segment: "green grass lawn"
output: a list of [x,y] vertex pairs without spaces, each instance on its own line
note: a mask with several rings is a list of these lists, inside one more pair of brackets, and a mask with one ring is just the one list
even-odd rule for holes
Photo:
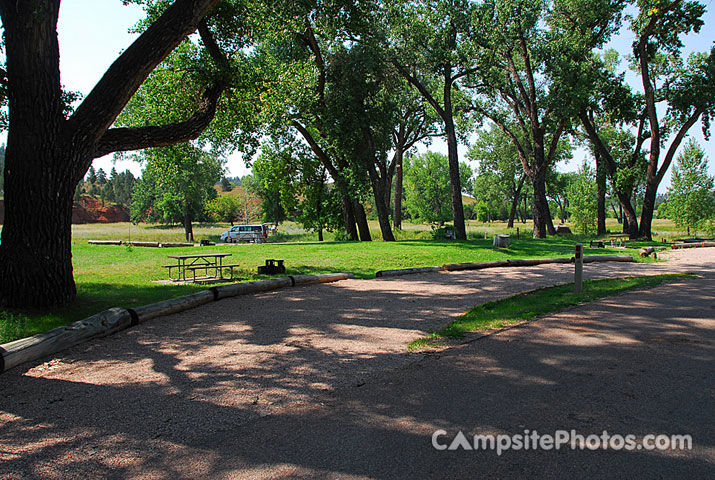
[[[504,223],[481,224],[471,221],[468,228],[470,240],[463,242],[432,239],[431,227],[410,225],[400,234],[398,242],[323,242],[311,241],[258,244],[220,245],[208,247],[157,248],[91,245],[87,244],[88,239],[111,239],[157,241],[182,241],[183,231],[180,227],[120,224],[73,225],[73,264],[78,293],[76,301],[69,306],[48,310],[0,310],[0,343],[37,333],[87,317],[111,307],[131,308],[187,294],[208,287],[201,285],[160,284],[155,281],[168,279],[167,270],[160,265],[171,263],[167,255],[206,253],[232,253],[225,263],[239,263],[238,280],[246,281],[264,278],[256,275],[257,267],[272,258],[285,260],[288,275],[340,272],[352,272],[359,278],[374,278],[377,271],[382,270],[515,258],[570,257],[578,240],[586,242],[589,237],[569,236],[535,240],[530,238],[529,225],[521,226],[521,239],[512,241],[510,248],[498,250],[492,247],[491,233],[508,232]],[[198,225],[195,229],[195,239],[216,239],[229,225]],[[310,238],[312,234],[307,234],[293,225],[281,225],[277,239],[287,240]],[[636,254],[637,250],[586,248],[586,254]],[[379,230],[373,229],[373,237],[379,240]],[[633,246],[638,247],[647,243],[641,242]]]
[[457,320],[434,332],[411,343],[407,348],[412,351],[444,345],[450,340],[459,339],[469,332],[496,330],[521,323],[543,315],[554,313],[568,307],[615,295],[630,290],[642,288],[652,288],[660,284],[694,277],[694,275],[681,274],[594,280],[584,282],[583,290],[579,293],[573,293],[574,284],[567,284],[539,289],[477,306],[468,311]]

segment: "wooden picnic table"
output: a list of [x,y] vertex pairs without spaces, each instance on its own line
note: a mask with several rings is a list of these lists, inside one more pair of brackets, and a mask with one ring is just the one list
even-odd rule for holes
[[629,234],[621,233],[619,234],[609,234],[608,237],[611,238],[611,245],[613,245],[614,238],[618,242],[618,246],[625,246],[629,240],[630,236]]
[[[169,278],[173,281],[186,281],[187,272],[191,272],[191,280],[195,283],[197,280],[196,271],[204,271],[204,276],[198,278],[198,280],[217,279],[233,280],[233,268],[240,266],[237,264],[223,264],[223,258],[233,255],[226,253],[202,253],[204,254],[182,255],[169,255],[168,258],[176,259],[176,263],[172,265],[166,265],[162,266],[169,269]],[[223,277],[223,268],[231,268],[231,274],[230,278]],[[176,279],[172,275],[172,269],[176,269]],[[214,275],[209,275],[210,271]]]

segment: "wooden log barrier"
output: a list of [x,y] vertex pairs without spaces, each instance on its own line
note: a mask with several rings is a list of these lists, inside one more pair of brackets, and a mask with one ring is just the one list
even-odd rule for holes
[[383,277],[398,276],[430,272],[439,271],[443,271],[445,266],[433,266],[431,267],[408,268],[404,269],[384,270],[376,272],[376,277],[380,278]]
[[129,311],[115,307],[82,320],[77,321],[65,326],[55,328],[46,332],[0,345],[0,373],[28,361],[32,361],[58,352],[88,340],[112,334],[127,328],[132,325],[132,318]]
[[673,244],[671,245],[671,249],[682,249],[693,248],[697,248],[701,247],[701,243],[694,243],[690,242],[688,243],[683,243]]
[[227,297],[262,292],[297,285],[338,281],[355,277],[350,273],[338,273],[336,274],[306,275],[278,278],[252,282],[231,284],[215,287],[188,295],[132,309],[112,308],[83,320],[36,335],[0,345],[0,373],[25,362],[32,361],[58,352],[88,340],[112,334],[129,327],[162,316],[180,312]]
[[633,256],[629,255],[600,255],[598,256],[584,256],[583,263],[611,262],[634,262]]
[[675,249],[696,248],[711,247],[715,247],[715,242],[701,242],[697,243],[691,242],[685,243],[675,243],[671,245],[671,249]]
[[103,245],[121,245],[123,241],[119,240],[90,240],[89,239],[88,244]]
[[443,266],[444,270],[450,271],[473,270],[489,268],[501,267],[505,267],[509,265],[508,260],[501,260],[499,261],[471,262],[454,264],[447,264]]
[[129,309],[130,313],[135,313],[137,322],[140,323],[162,316],[180,312],[214,301],[215,297],[214,293],[210,290],[203,290],[192,294],[144,306],[138,307],[134,309]]
[[192,247],[195,245],[192,243],[172,242],[165,242],[167,243],[162,243],[161,242],[160,247],[164,248],[183,247]]
[[158,242],[133,241],[132,241],[125,242],[125,245],[126,244],[139,247],[153,247],[157,248],[160,247],[160,243]]
[[295,286],[318,283],[326,283],[355,278],[352,273],[336,273],[332,274],[301,275],[287,277],[292,279],[292,285]]
[[531,266],[535,266],[545,264],[563,264],[570,263],[570,258],[542,258],[540,259],[511,259],[507,260],[508,266],[512,267]]
[[238,283],[213,287],[211,290],[216,292],[216,300],[236,296],[263,292],[292,286],[293,283],[289,277],[282,277],[278,278],[250,282]]

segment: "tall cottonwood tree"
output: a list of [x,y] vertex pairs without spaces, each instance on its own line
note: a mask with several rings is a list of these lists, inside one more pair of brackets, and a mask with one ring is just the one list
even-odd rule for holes
[[485,2],[480,23],[482,30],[479,54],[479,71],[472,75],[470,85],[478,98],[474,109],[497,124],[516,146],[525,173],[530,180],[533,188],[534,237],[542,238],[555,232],[546,194],[546,175],[557,161],[560,142],[569,131],[574,112],[570,106],[570,97],[574,79],[579,77],[577,66],[579,61],[590,56],[592,49],[601,46],[614,31],[624,2],[593,2],[586,0],[554,0],[543,2],[535,2],[528,0],[493,0]]
[[[700,119],[707,136],[711,119],[715,116],[715,50],[691,54],[686,63],[682,56],[682,36],[692,32],[699,32],[703,24],[704,6],[696,1],[670,0],[638,0],[638,13],[632,17],[630,28],[636,36],[632,46],[632,68],[640,77],[642,92],[632,96],[630,108],[637,110],[637,114],[630,124],[635,136],[633,155],[640,155],[644,148],[648,146],[645,191],[639,227],[630,226],[630,235],[651,239],[651,227],[658,187],[662,181],[687,133]],[[580,117],[595,149],[608,161],[610,154],[608,146],[583,110]],[[614,102],[612,96],[613,88],[605,90],[596,90],[597,95],[608,100],[619,109],[628,108],[621,102]]]
[[265,89],[261,96],[262,115],[266,128],[273,132],[281,130],[287,124],[305,141],[333,180],[341,198],[345,230],[350,240],[372,240],[362,199],[369,189],[369,181],[365,171],[357,171],[345,151],[339,129],[335,128],[340,119],[335,117],[344,113],[332,110],[329,100],[333,86],[328,78],[336,52],[366,29],[368,15],[372,8],[372,1],[351,2],[344,0],[333,0],[325,2],[306,2],[291,10],[293,21],[277,29],[262,41],[257,48]]
[[195,30],[202,19],[220,0],[176,0],[120,55],[74,112],[69,114],[61,86],[57,29],[60,0],[40,0],[30,1],[0,0],[0,15],[3,24],[6,56],[9,123],[5,170],[5,219],[0,247],[0,303],[9,306],[45,306],[66,304],[76,297],[71,258],[71,207],[76,186],[83,178],[93,159],[112,152],[173,144],[197,137],[213,116],[216,102],[224,88],[220,83],[207,86],[190,119],[172,125],[132,128],[110,128],[116,117],[149,74],[187,35]]
[[475,71],[477,59],[473,52],[477,33],[473,24],[476,2],[468,0],[440,0],[436,1],[410,1],[388,2],[387,9],[389,21],[389,43],[393,63],[400,73],[421,95],[443,122],[448,152],[453,220],[457,239],[466,240],[466,234],[459,163],[457,113],[466,111],[464,92],[460,90],[460,83],[468,75]]

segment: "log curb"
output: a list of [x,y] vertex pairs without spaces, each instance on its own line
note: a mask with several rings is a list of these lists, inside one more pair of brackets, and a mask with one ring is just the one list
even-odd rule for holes
[[[545,264],[567,264],[575,262],[572,256],[571,258],[552,258],[530,259],[513,259],[494,261],[448,264],[441,266],[413,268],[377,271],[376,277],[380,278],[385,277],[398,276],[439,271],[454,271],[475,270],[504,267],[523,267],[540,265]],[[634,262],[632,255],[604,255],[602,256],[584,256],[584,263],[605,262],[611,261],[626,262]]]
[[697,242],[699,243],[692,242],[687,243],[675,243],[671,245],[671,249],[679,249],[694,248],[698,248],[715,247],[715,242]]
[[114,307],[82,320],[38,334],[0,345],[0,374],[18,365],[45,357],[93,339],[110,335],[158,317],[184,311],[225,298],[311,284],[333,282],[354,278],[353,273],[334,273],[332,274],[300,275],[218,286],[184,296],[131,309]]

